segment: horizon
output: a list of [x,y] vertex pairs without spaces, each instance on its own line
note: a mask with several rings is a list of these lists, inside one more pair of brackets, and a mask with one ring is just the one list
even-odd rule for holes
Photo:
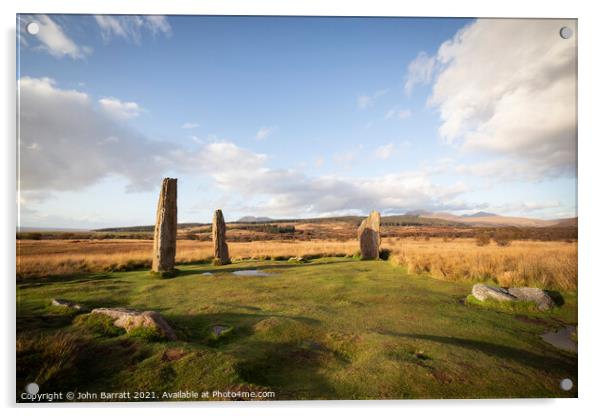
[[[537,19],[384,18],[60,15],[18,15],[19,170],[18,185],[18,228],[56,228],[93,229],[153,224],[161,177],[178,177],[178,223],[209,223],[214,210],[221,206],[227,217],[264,216],[274,219],[303,219],[366,214],[374,208],[387,216],[418,210],[464,215],[480,211],[515,217],[554,219],[577,218],[576,125],[576,31],[575,20]],[[559,26],[572,26],[575,36],[567,40],[557,35]],[[24,28],[31,20],[40,23],[40,35],[28,35]]]

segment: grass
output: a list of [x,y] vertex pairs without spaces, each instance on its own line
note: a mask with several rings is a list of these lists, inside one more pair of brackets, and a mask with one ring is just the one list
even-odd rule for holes
[[[548,312],[503,310],[473,305],[465,301],[472,284],[466,280],[446,281],[415,274],[386,261],[364,261],[339,257],[315,259],[306,262],[246,261],[218,267],[203,263],[179,266],[180,274],[172,279],[152,279],[147,270],[59,276],[53,279],[23,279],[17,285],[17,392],[34,379],[41,386],[41,392],[60,391],[214,391],[274,391],[277,399],[384,399],[427,398],[576,397],[576,389],[564,393],[558,383],[565,377],[577,381],[577,356],[544,343],[538,336],[550,327],[577,323],[576,292],[561,291],[565,304]],[[94,330],[83,314],[75,317],[50,309],[49,298],[65,298],[89,308],[116,306],[160,312],[176,331],[179,341],[162,341],[123,334],[109,334]],[[258,269],[271,274],[266,277],[241,277],[229,272],[243,269]],[[211,328],[218,325],[229,329],[228,334],[216,340]]]
[[403,240],[399,245],[393,245],[392,259],[395,263],[406,266],[411,273],[426,273],[442,280],[478,282],[490,280],[503,287],[520,286],[531,286],[550,289],[575,291],[577,287],[578,265],[577,242],[568,242],[513,241],[510,245],[502,246],[496,244],[476,245],[481,240],[461,239],[446,242],[440,239],[431,239],[427,241]]
[[[383,242],[383,254],[397,264],[405,266],[412,273],[426,273],[434,277],[445,280],[474,282],[490,280],[502,286],[533,286],[549,289],[574,291],[577,287],[577,242],[523,241],[513,241],[508,247],[495,244],[479,245],[476,239],[449,239],[431,238],[427,241],[415,239],[385,238]],[[127,271],[151,267],[152,241],[138,240],[47,240],[37,241],[20,239],[17,243],[17,279],[23,279],[103,272]],[[276,241],[236,242],[228,243],[233,261],[249,260],[286,260],[300,257],[302,261],[327,256],[357,256],[358,244],[356,240],[337,241],[327,240],[309,241]],[[213,251],[211,242],[178,240],[176,260],[179,264],[199,262],[210,262]]]

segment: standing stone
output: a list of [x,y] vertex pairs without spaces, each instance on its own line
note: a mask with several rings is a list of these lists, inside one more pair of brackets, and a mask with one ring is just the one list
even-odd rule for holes
[[177,237],[177,179],[171,178],[165,178],[163,180],[157,208],[156,221],[154,236],[152,270],[155,273],[168,276],[175,273],[176,235]]
[[226,241],[226,226],[221,209],[217,209],[214,214],[212,226],[212,235],[214,250],[214,264],[221,265],[229,264],[230,260],[228,248]]
[[380,213],[374,210],[366,219],[364,219],[358,229],[358,236],[361,255],[361,259],[366,260],[379,259],[380,239]]

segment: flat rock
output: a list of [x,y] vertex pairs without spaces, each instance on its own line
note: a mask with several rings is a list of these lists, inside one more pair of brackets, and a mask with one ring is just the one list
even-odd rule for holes
[[52,299],[52,305],[54,306],[77,310],[82,310],[83,308],[82,306],[76,303],[63,299]]
[[113,325],[123,328],[128,332],[136,328],[145,327],[156,329],[169,340],[176,340],[177,338],[173,330],[162,316],[158,312],[152,311],[140,311],[123,308],[98,308],[92,310],[91,313],[102,314],[114,319]]
[[542,289],[530,287],[522,287],[518,288],[509,288],[508,292],[517,298],[517,300],[524,301],[535,302],[539,310],[548,310],[555,306],[555,303],[551,297],[544,291]]
[[499,301],[517,301],[532,302],[536,304],[538,309],[543,311],[548,310],[556,305],[551,297],[543,290],[538,288],[528,287],[501,288],[480,284],[475,284],[472,289],[472,295],[480,301],[484,301],[488,299],[493,299]]
[[512,301],[516,300],[515,296],[509,293],[507,289],[490,286],[482,284],[475,284],[472,289],[472,293],[474,297],[480,301],[484,301],[488,299],[492,299],[500,301]]

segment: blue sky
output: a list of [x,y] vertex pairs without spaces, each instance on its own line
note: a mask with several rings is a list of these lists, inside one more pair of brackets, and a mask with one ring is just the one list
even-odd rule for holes
[[[19,202],[21,226],[92,228],[153,223],[161,177],[178,177],[179,222],[209,222],[214,209],[222,208],[228,221],[250,214],[281,218],[363,214],[375,208],[388,215],[418,209],[463,214],[483,210],[500,214],[544,218],[576,216],[576,35],[568,41],[557,36],[560,26],[575,27],[575,21],[378,18],[21,15],[18,21],[20,142]],[[24,27],[34,21],[40,32],[31,36]]]

